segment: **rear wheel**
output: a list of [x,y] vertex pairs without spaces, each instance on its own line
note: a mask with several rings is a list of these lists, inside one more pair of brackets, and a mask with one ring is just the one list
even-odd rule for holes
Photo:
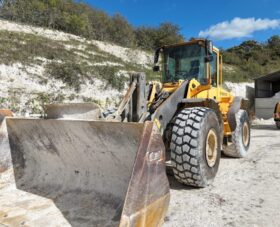
[[225,146],[223,151],[225,155],[232,157],[234,157],[241,158],[246,156],[248,152],[250,143],[250,127],[249,118],[247,112],[244,110],[239,110],[236,114],[236,128],[234,132],[232,134],[232,139],[231,143],[227,146]]
[[217,172],[220,160],[221,150],[220,127],[216,113],[212,109],[201,107],[197,107],[193,108],[188,108],[184,109],[175,117],[172,132],[172,136],[170,144],[171,157],[171,161],[175,178],[180,182],[184,184],[199,187],[204,187],[212,182]]

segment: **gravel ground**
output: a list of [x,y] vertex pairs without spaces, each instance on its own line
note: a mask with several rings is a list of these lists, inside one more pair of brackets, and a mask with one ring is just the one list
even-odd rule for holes
[[203,226],[280,226],[280,130],[276,130],[275,123],[271,121],[264,124],[253,126],[252,131],[251,145],[248,156],[242,159],[237,159],[222,157],[220,164],[219,170],[213,185],[203,189],[196,189],[180,185],[172,176],[169,177],[171,186],[171,199],[169,208],[164,227]]

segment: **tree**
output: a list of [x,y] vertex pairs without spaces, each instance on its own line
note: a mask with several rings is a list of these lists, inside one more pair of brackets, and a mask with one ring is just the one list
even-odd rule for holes
[[143,49],[155,49],[156,47],[155,42],[156,32],[157,32],[155,28],[151,28],[142,26],[143,27],[136,28],[135,30],[135,34],[136,38],[137,46]]
[[268,46],[273,49],[273,48],[277,48],[280,47],[280,37],[279,35],[275,35],[273,36],[269,39],[268,40]]
[[135,36],[133,28],[127,21],[127,20],[120,15],[121,14],[117,14],[113,16],[110,25],[109,34],[110,32],[110,39],[111,41],[121,45],[131,47],[135,45]]
[[179,34],[180,30],[179,26],[168,22],[160,24],[160,25],[157,32],[156,37],[157,35],[155,45],[158,47],[165,45],[172,44],[184,41],[184,39],[182,35]]
[[273,36],[269,39],[268,40],[268,48],[270,48],[271,49],[273,53],[272,52],[273,57],[278,57],[279,59],[280,55],[280,37],[279,35],[275,35]]
[[154,49],[164,45],[172,44],[184,41],[183,37],[180,33],[180,29],[177,25],[170,23],[163,23],[158,27],[140,27],[136,29],[135,34],[136,32],[137,45],[145,49]]

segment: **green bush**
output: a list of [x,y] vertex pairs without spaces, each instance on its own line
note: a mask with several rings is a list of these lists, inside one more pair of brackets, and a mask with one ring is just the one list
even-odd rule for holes
[[107,82],[107,87],[110,86],[113,88],[115,88],[120,91],[124,88],[125,83],[128,79],[125,77],[121,75],[117,75],[118,71],[119,73],[119,69],[118,67],[106,66],[99,66],[94,68],[94,71],[98,74],[100,78],[105,79]]
[[244,81],[251,80],[255,78],[280,69],[280,50],[280,37],[278,36],[273,36],[264,43],[259,43],[253,40],[249,40],[242,43],[238,46],[233,47],[227,50],[223,51],[223,58],[224,62],[233,66],[237,69],[235,72],[225,72],[224,78],[228,80],[235,81]]
[[59,63],[51,62],[53,63],[49,63],[46,67],[46,73],[52,77],[60,80],[64,83],[68,85],[69,87],[74,88],[76,92],[79,92],[81,88],[81,84],[84,83],[85,77],[85,75],[81,65],[71,62]]

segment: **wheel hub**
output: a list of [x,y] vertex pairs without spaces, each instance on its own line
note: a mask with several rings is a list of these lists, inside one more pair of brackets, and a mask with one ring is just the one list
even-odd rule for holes
[[210,129],[207,136],[206,145],[206,160],[209,167],[213,167],[215,165],[217,157],[218,149],[218,141],[217,136],[214,130],[212,129]]
[[242,137],[244,146],[247,147],[249,143],[249,127],[247,122],[246,121],[243,125],[242,130]]

